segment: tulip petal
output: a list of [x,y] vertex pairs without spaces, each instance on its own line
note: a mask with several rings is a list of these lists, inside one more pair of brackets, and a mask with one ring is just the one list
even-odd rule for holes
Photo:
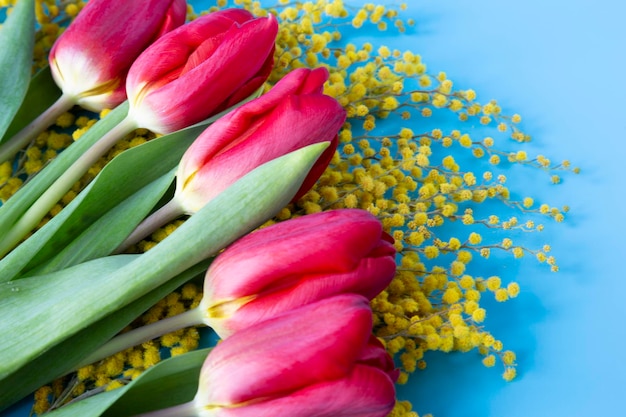
[[241,127],[253,123],[253,121],[265,115],[269,109],[273,109],[287,97],[291,96],[308,94],[315,95],[321,94],[324,82],[328,79],[328,71],[324,68],[318,68],[311,70],[300,68],[292,71],[284,77],[272,88],[266,93],[257,99],[248,103],[243,107],[232,113],[231,119],[226,123],[218,126],[220,131],[219,135],[222,136],[232,137],[238,135],[234,132],[229,134],[230,129],[237,131]]
[[345,119],[342,108],[334,98],[319,94],[321,95],[293,95],[285,97],[272,111],[264,115],[262,122],[254,133],[255,140],[236,140],[221,148],[211,159],[220,157],[228,158],[230,154],[235,153],[234,148],[241,144],[246,154],[250,153],[254,157],[256,152],[267,155],[274,155],[277,150],[290,149],[296,149],[317,142],[322,138],[329,140],[335,136]]
[[183,69],[181,70],[180,75],[181,76],[202,64],[206,60],[210,59],[220,46],[223,40],[227,36],[232,36],[236,31],[237,27],[230,26],[232,27],[225,32],[217,34],[217,35],[206,40],[199,45],[188,58]]
[[200,45],[208,39],[214,38],[226,31],[235,24],[242,23],[253,18],[252,14],[242,9],[229,9],[222,11],[208,14],[172,31],[165,37],[159,39],[149,48],[144,51],[133,64],[133,69],[129,72],[127,89],[133,90],[136,85],[148,82],[153,82],[162,76],[162,74],[170,72],[172,68],[184,66],[186,58]]
[[[212,26],[215,21],[227,20],[232,24],[227,28],[220,27],[219,32],[225,33],[218,48],[213,51],[209,59],[192,68],[187,68],[185,73],[165,84],[155,82],[156,88],[149,87],[145,94],[140,94],[145,88],[146,79],[145,72],[153,83],[156,78],[154,72],[149,67],[164,53],[163,44],[155,44],[138,59],[129,72],[128,94],[131,99],[133,116],[138,124],[160,133],[168,133],[200,121],[210,115],[222,110],[230,95],[257,75],[273,51],[278,25],[274,17],[260,18],[247,21],[237,27],[233,27],[231,19],[209,19],[217,12],[202,17],[183,27],[193,25],[198,33],[212,33],[217,32]],[[191,30],[187,28],[176,35],[183,37]],[[176,66],[170,59],[170,69]],[[186,59],[178,61],[182,64],[186,63]],[[179,94],[184,90],[186,94]]]
[[173,0],[169,8],[164,16],[162,24],[160,29],[153,38],[153,41],[161,37],[165,34],[175,29],[185,23],[187,12],[187,4],[186,0]]
[[276,84],[264,97],[265,105],[275,105],[283,96],[290,95],[321,94],[323,90],[323,84],[328,80],[329,73],[326,68],[321,67],[309,70],[303,68],[294,69]]
[[397,381],[399,375],[399,371],[395,366],[392,359],[385,349],[381,342],[372,334],[368,343],[361,353],[358,359],[359,363],[379,369],[386,373],[393,382]]
[[368,341],[372,320],[368,300],[358,295],[349,294],[329,298],[297,309],[256,326],[236,333],[219,344],[207,358],[200,375],[200,387],[196,399],[199,405],[234,405],[257,398],[277,396],[323,381],[341,378],[349,373],[358,354]]
[[186,2],[182,0],[160,0],[148,2],[120,0],[92,1],[86,4],[77,17],[53,46],[49,55],[51,71],[56,82],[67,95],[75,97],[80,105],[90,110],[98,111],[105,107],[114,107],[127,98],[124,86],[127,71],[137,56],[160,35],[184,23],[186,16]]
[[[222,117],[207,129],[190,148],[189,152],[183,160],[179,171],[179,175],[186,177],[194,173],[221,149],[241,136],[246,130],[278,105],[286,97],[298,94],[320,94],[329,72],[323,68],[312,70],[301,68],[292,71],[284,77],[267,93]],[[271,69],[271,61],[267,60],[265,64],[265,71]],[[246,92],[250,92],[255,84],[246,84]]]
[[274,50],[269,55],[262,67],[257,74],[257,76],[252,78],[238,89],[228,100],[223,106],[224,109],[229,108],[248,98],[258,91],[273,70],[274,62],[273,56]]
[[241,407],[226,408],[210,411],[199,411],[199,415],[205,417],[272,417],[279,416],[302,417],[386,417],[393,408],[395,403],[395,391],[394,384],[384,372],[378,369],[364,365],[356,365],[348,377],[337,380],[327,381],[307,387],[292,393],[287,393],[280,397],[252,403]]
[[[280,314],[334,295],[350,293],[362,294],[369,299],[373,298],[389,285],[395,274],[396,265],[392,256],[378,258],[366,258],[352,271],[346,273],[293,276],[287,276],[281,281],[273,282],[271,286],[261,292],[254,298],[241,306],[235,305],[236,313],[223,311],[230,307],[229,302],[224,306],[217,306],[209,310],[206,323],[214,329],[221,337],[225,337]],[[248,300],[234,300],[234,305]]]
[[[244,237],[228,248],[212,263],[205,280],[205,298],[216,300],[227,300],[250,294],[257,294],[272,286],[276,282],[291,276],[348,272],[354,269],[371,250],[378,247],[382,229],[380,222],[376,217],[365,211],[354,209],[346,209],[317,213],[274,225],[254,232]],[[272,254],[268,256],[268,249]]]
[[206,50],[210,50],[210,44],[214,49],[223,38],[224,32],[239,22],[251,19],[252,15],[248,12],[234,13],[229,10],[229,12],[218,12],[207,15],[173,31],[157,41],[140,55],[129,70],[126,87],[129,96],[137,108],[147,93],[171,82],[180,76],[187,64],[187,59],[195,54],[195,49],[203,45]]
[[292,202],[298,201],[302,197],[309,191],[321,176],[329,165],[333,157],[338,146],[338,136],[335,134],[328,148],[320,156],[310,171],[308,176],[306,177],[297,193],[293,196]]
[[[186,201],[190,211],[201,207],[255,167],[299,148],[335,137],[344,120],[343,110],[336,100],[328,96],[320,95],[306,95],[302,96],[288,96],[269,113],[247,125],[245,129],[234,137],[226,137],[215,134],[211,125],[198,139],[186,155],[202,155],[203,161],[185,161],[185,165],[179,171],[180,179],[185,182],[179,185],[179,192],[184,192]],[[190,171],[191,164],[200,164],[200,169],[196,172]],[[195,177],[193,183],[188,182],[192,172]],[[318,177],[321,172],[313,171]],[[235,122],[230,118],[229,123]]]

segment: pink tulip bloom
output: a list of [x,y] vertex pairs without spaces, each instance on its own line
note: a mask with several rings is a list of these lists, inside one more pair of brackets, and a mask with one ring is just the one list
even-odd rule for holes
[[54,79],[65,95],[74,99],[74,103],[93,111],[99,111],[105,108],[112,108],[126,100],[125,82],[127,73],[133,62],[151,43],[164,34],[183,24],[186,18],[187,9],[186,0],[157,0],[151,1],[129,0],[89,0],[74,21],[54,44],[49,56],[50,67]]
[[136,59],[129,71],[126,88],[130,104],[130,113],[138,125],[160,133],[170,133],[203,120],[235,104],[255,92],[268,77],[273,65],[273,53],[278,27],[276,19],[271,15],[266,18],[254,18],[252,14],[242,9],[227,9],[202,16],[162,37]]
[[203,299],[198,308],[204,316],[203,322],[210,326],[223,338],[279,314],[336,294],[356,293],[372,299],[389,284],[395,273],[395,251],[391,239],[382,229],[381,222],[367,211],[355,209],[343,209],[318,213],[289,220],[261,229],[243,237],[224,250],[210,266],[205,278]]
[[[195,213],[245,175],[262,165],[290,153],[314,144],[330,143],[314,163],[292,200],[296,200],[309,190],[326,168],[334,154],[338,142],[337,133],[346,118],[345,111],[335,99],[323,94],[323,85],[328,77],[328,71],[322,68],[314,69],[296,69],[284,77],[267,93],[244,104],[223,116],[206,128],[183,155],[176,176],[176,192],[174,198],[141,223],[120,247],[121,251],[145,237],[155,229],[182,215]],[[227,10],[232,14],[236,10]],[[245,16],[247,12],[239,10]]]
[[298,198],[306,192],[319,177],[327,166],[335,151],[337,143],[337,134],[345,119],[345,111],[335,99],[323,94],[323,85],[328,77],[327,69],[319,68],[314,70],[296,69],[284,77],[266,94],[245,104],[216,121],[203,132],[183,156],[177,175],[177,197],[187,214],[195,212],[247,173],[264,163],[311,144],[328,141],[332,144],[320,157],[294,198]]
[[[205,276],[203,300],[196,307],[183,313],[119,335],[84,361],[85,365],[164,334],[186,327],[203,325],[210,326],[222,339],[227,339],[276,317],[329,298],[349,295],[371,300],[389,284],[395,275],[395,251],[392,238],[383,231],[380,221],[367,211],[355,209],[342,209],[303,216],[260,229],[237,240],[215,258]],[[377,355],[373,354],[367,360],[376,361]],[[376,348],[368,353],[377,353]]]
[[269,417],[280,416],[303,417],[340,417],[344,416],[385,417],[392,409],[395,402],[394,383],[398,375],[391,359],[377,339],[371,335],[371,312],[367,298],[352,294],[343,294],[313,303],[236,333],[216,346],[206,359],[201,372],[199,388],[193,403],[199,417]]

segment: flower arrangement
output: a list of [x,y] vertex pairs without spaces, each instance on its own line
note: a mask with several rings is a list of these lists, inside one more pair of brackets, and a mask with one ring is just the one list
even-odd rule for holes
[[[1,314],[10,318],[1,325],[5,333],[28,327],[33,333],[0,349],[4,358],[18,358],[0,367],[1,408],[34,391],[33,413],[107,415],[328,415],[417,416],[410,402],[395,398],[394,383],[407,383],[412,373],[425,367],[428,351],[479,351],[485,366],[503,365],[503,379],[512,380],[516,374],[516,355],[482,325],[487,313],[480,300],[490,296],[501,303],[520,294],[520,284],[499,276],[481,276],[478,259],[497,260],[500,252],[519,258],[529,254],[555,272],[559,269],[548,244],[532,249],[519,243],[519,233],[544,230],[539,217],[563,221],[567,208],[558,209],[507,187],[503,166],[516,164],[548,171],[552,183],[560,183],[559,170],[578,172],[566,161],[555,164],[544,156],[529,157],[524,150],[502,150],[499,137],[511,136],[507,147],[531,140],[520,128],[521,116],[504,114],[496,100],[480,103],[474,90],[458,90],[444,72],[432,74],[415,51],[399,51],[383,45],[349,43],[345,29],[407,32],[416,23],[401,16],[406,6],[371,5],[351,6],[341,0],[267,4],[248,0],[220,1],[199,14],[179,0],[161,0],[147,11],[141,2],[22,0],[0,2],[9,12],[0,34],[20,39],[11,52],[22,61],[12,73],[0,58],[7,111],[0,121],[0,234]],[[200,349],[198,326],[210,326],[224,341],[210,352]],[[138,400],[142,389],[153,384],[172,392],[171,403]],[[434,114],[448,118],[455,127],[420,130]],[[50,357],[69,348],[70,355],[50,366]],[[494,206],[508,208],[507,219],[492,214]],[[237,375],[239,379],[227,385],[218,375]],[[478,134],[467,126],[470,120],[484,127]],[[287,360],[304,366],[296,375]],[[110,60],[110,69],[93,63]],[[242,380],[250,393],[238,392]],[[94,37],[103,45],[93,50]]]

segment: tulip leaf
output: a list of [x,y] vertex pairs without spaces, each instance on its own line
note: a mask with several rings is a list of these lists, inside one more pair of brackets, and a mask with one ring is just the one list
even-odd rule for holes
[[[259,226],[285,206],[297,192],[312,166],[329,143],[308,146],[262,165],[241,178],[192,216],[165,239],[149,251],[136,257],[121,255],[92,260],[42,277],[31,277],[0,284],[0,334],[12,336],[0,339],[0,393],[4,394],[21,377],[27,378],[20,370],[30,362],[61,345],[84,330],[153,291],[185,271],[213,255],[239,237]],[[83,345],[71,345],[76,349],[74,359],[79,360],[87,355],[77,354]]]
[[[204,128],[200,126],[183,130],[150,141],[121,153],[109,163],[83,192],[47,224],[0,261],[0,281],[8,281],[47,262],[54,257],[55,261],[42,271],[49,272],[87,260],[107,255],[113,251],[151,210],[167,190],[173,178],[173,170],[188,147]],[[59,254],[59,247],[66,248]]]
[[[80,360],[110,339],[145,311],[161,299],[181,285],[198,276],[204,274],[211,261],[205,261],[186,271],[125,307],[115,312],[82,330],[52,348],[44,354],[34,358],[19,369],[15,369],[11,374],[0,380],[0,410],[18,400],[44,384],[71,371]],[[119,265],[124,265],[140,255],[125,255],[106,258],[107,267],[114,268]],[[10,284],[0,284],[0,300],[3,289],[23,287],[5,287]],[[56,326],[51,326],[49,331],[55,331]],[[27,280],[20,280],[19,284],[27,283]],[[99,277],[85,277],[86,280]]]
[[[111,247],[115,248],[116,241],[121,241],[132,229],[152,208],[171,183],[172,175],[170,174],[154,181],[114,207],[107,211],[107,207],[99,208],[88,205],[95,200],[105,199],[105,194],[88,194],[98,198],[90,199],[78,198],[57,216],[0,261],[1,281],[5,282],[28,275],[38,275],[56,271],[79,263],[86,260],[108,255]],[[86,222],[96,220],[90,225],[85,226],[84,231],[72,227],[75,223]],[[110,227],[103,232],[103,221],[109,221]],[[76,233],[76,238],[71,240],[70,232]],[[103,211],[99,215],[93,211]],[[75,250],[69,253],[69,249]]]
[[198,387],[198,381],[201,368],[211,348],[206,348],[166,359],[149,369],[125,387],[93,396],[70,404],[48,414],[51,417],[73,417],[79,415],[85,417],[125,417],[160,409],[188,402],[193,399]]
[[46,66],[35,74],[31,80],[28,89],[20,107],[14,117],[12,122],[8,127],[4,135],[0,140],[0,143],[9,139],[32,121],[54,103],[61,96],[61,91],[53,80],[49,66]]
[[[48,417],[73,417],[77,416],[86,417],[93,417],[102,416],[105,411],[119,398],[125,394],[130,387],[130,385],[110,391],[106,391],[98,394],[75,402],[64,406],[51,412],[44,414]],[[158,366],[166,361],[163,361],[148,370],[142,375],[131,383],[132,384],[137,381],[157,366]]]
[[110,417],[125,417],[173,406],[192,401],[198,389],[200,372],[203,364],[212,348],[205,348],[168,359],[155,366],[149,374],[141,375],[127,390],[103,415]]
[[128,102],[124,102],[114,109],[106,116],[93,125],[79,140],[73,143],[56,157],[52,162],[30,180],[0,207],[0,235],[7,233],[15,223],[30,207],[58,178],[64,172],[88,149],[104,135],[126,117],[128,110]]
[[34,0],[19,0],[14,7],[0,29],[0,79],[0,127],[0,137],[2,137],[16,114],[26,94],[31,76],[31,69],[34,43],[35,21]]
[[[115,250],[150,211],[169,188],[174,177],[174,169],[167,174],[149,184],[107,212],[103,214],[93,223],[87,226],[78,236],[65,246],[56,244],[57,240],[50,240],[38,255],[49,255],[53,258],[37,266],[36,273],[29,268],[41,259],[34,259],[26,268],[28,275],[54,272],[90,260],[108,255]],[[52,250],[60,247],[64,248],[56,253]],[[71,235],[60,236],[71,238]],[[45,249],[53,249],[46,252]]]

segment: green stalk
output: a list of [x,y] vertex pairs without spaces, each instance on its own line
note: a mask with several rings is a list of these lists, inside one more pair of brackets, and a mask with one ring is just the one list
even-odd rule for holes
[[199,416],[198,411],[194,402],[195,401],[191,401],[186,403],[171,407],[137,415],[133,417],[195,417]]
[[137,128],[135,121],[127,116],[110,130],[83,154],[64,172],[58,178],[26,211],[17,221],[5,235],[0,244],[0,258],[8,252],[37,225],[54,206],[97,160],[102,156],[120,139]]
[[89,364],[94,363],[124,350],[174,331],[193,326],[204,325],[201,308],[197,307],[177,315],[163,319],[147,325],[130,330],[115,337],[95,351],[79,363],[75,368],[78,369]]
[[157,229],[185,214],[176,196],[174,198],[140,223],[126,239],[118,247],[112,254],[119,254],[125,251],[127,248],[145,238]]
[[17,153],[31,142],[35,140],[40,133],[53,124],[60,115],[72,108],[75,103],[74,98],[64,94],[57,99],[55,103],[37,117],[8,140],[0,145],[0,164],[6,161],[12,160]]

